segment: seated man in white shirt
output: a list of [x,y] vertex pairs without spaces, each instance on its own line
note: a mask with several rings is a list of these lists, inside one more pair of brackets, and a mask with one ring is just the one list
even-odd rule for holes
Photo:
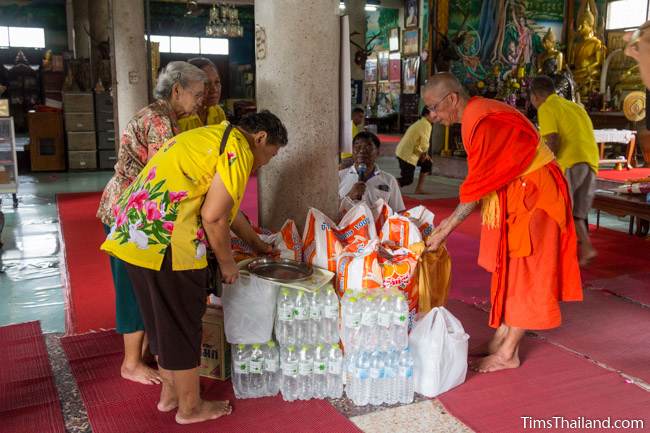
[[339,171],[339,195],[342,209],[347,209],[363,199],[372,210],[376,201],[381,198],[397,213],[405,209],[399,185],[395,177],[379,169],[376,164],[376,160],[379,154],[380,140],[375,134],[364,131],[356,135],[353,142],[353,156],[354,164],[350,167]]

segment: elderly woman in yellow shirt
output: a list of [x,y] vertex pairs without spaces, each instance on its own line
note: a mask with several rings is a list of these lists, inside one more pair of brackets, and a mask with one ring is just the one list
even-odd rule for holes
[[287,132],[280,120],[269,111],[245,115],[236,128],[227,123],[199,128],[183,133],[170,140],[147,164],[133,183],[120,197],[114,209],[110,231],[101,249],[125,261],[142,314],[152,353],[157,355],[160,372],[164,380],[158,405],[160,411],[167,412],[178,408],[175,419],[180,425],[211,420],[230,413],[229,401],[204,401],[200,396],[198,368],[201,354],[201,319],[205,311],[206,288],[208,284],[206,251],[209,246],[216,256],[224,283],[233,283],[239,275],[230,245],[230,229],[261,252],[271,252],[271,246],[262,242],[238,209],[250,174],[270,161],[287,142]]
[[206,97],[204,98],[203,105],[199,107],[197,111],[183,118],[179,119],[179,125],[182,132],[199,127],[207,125],[216,125],[227,119],[223,110],[219,105],[221,95],[221,78],[218,70],[212,61],[204,57],[196,57],[188,60],[189,63],[197,67],[207,74],[206,90]]

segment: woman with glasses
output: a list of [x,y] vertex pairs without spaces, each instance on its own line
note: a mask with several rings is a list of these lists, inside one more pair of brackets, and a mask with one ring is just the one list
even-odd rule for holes
[[207,125],[212,125],[219,124],[227,118],[222,108],[218,105],[221,97],[221,78],[218,70],[212,61],[204,57],[196,57],[188,60],[189,63],[199,68],[207,75],[207,80],[205,90],[205,97],[202,105],[198,108],[196,112],[179,119],[179,125],[181,132]]
[[625,54],[633,58],[638,62],[641,78],[644,84],[648,88],[650,88],[650,21],[648,21],[633,32],[629,32],[625,35],[625,39],[627,42],[627,46],[625,50]]

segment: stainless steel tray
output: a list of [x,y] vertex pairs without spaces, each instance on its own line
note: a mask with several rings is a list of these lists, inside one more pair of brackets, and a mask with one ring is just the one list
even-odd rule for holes
[[284,283],[289,283],[308,279],[313,273],[313,269],[310,265],[296,261],[287,259],[266,257],[255,259],[248,264],[247,268],[250,273],[267,280]]

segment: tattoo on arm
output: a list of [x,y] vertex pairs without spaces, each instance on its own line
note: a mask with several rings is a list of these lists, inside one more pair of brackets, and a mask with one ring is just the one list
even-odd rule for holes
[[449,231],[453,230],[457,226],[465,220],[474,210],[477,206],[479,202],[477,200],[476,202],[466,203],[460,203],[456,208],[452,214],[450,219],[451,219],[449,226]]

